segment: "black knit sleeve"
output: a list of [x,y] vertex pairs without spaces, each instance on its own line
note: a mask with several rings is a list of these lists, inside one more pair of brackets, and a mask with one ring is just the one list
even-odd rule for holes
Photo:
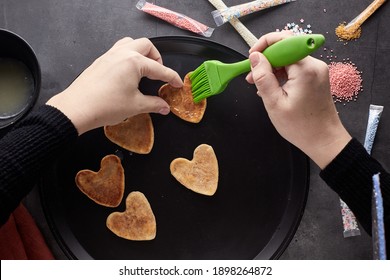
[[360,223],[367,233],[371,234],[371,203],[373,182],[371,177],[375,174],[380,173],[380,181],[382,194],[383,196],[386,234],[388,242],[390,242],[390,175],[384,169],[381,164],[369,155],[361,143],[359,143],[356,139],[352,139],[342,151],[320,174],[321,178],[332,188],[349,207],[353,212]]
[[0,161],[1,165],[0,172],[0,224],[4,224],[12,212],[25,196],[30,192],[38,178],[43,167],[53,161],[58,154],[67,147],[76,141],[78,134],[76,129],[68,118],[60,111],[53,107],[45,105],[33,112],[18,124],[7,134],[0,141]]

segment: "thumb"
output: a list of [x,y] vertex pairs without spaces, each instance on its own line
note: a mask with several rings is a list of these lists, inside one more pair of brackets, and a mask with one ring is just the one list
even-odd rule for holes
[[163,115],[167,115],[170,111],[170,107],[166,101],[161,98],[157,96],[153,96],[140,94],[137,99],[139,113],[158,113]]
[[280,86],[278,81],[275,75],[274,75],[272,67],[269,62],[264,55],[259,52],[252,52],[249,57],[251,65],[253,82],[254,82],[258,91],[258,95],[266,99],[273,98],[272,93],[279,92],[280,90]]

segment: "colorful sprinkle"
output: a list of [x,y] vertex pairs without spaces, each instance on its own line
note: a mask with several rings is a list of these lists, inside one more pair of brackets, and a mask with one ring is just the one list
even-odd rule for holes
[[342,216],[343,226],[344,230],[343,234],[345,238],[348,237],[360,235],[360,231],[358,225],[357,220],[354,214],[350,209],[345,202],[340,199],[341,212]]
[[[292,23],[288,23],[284,26],[283,30],[289,30],[293,31],[294,35],[307,34],[312,34],[311,25],[309,24],[305,26],[307,27],[302,27],[298,24],[294,22],[290,22]],[[303,17],[302,19],[299,20],[302,24],[304,21]],[[281,29],[276,29],[276,31],[279,31]]]

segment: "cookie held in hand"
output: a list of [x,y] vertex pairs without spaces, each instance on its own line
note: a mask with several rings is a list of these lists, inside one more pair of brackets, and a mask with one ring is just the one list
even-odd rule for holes
[[124,182],[124,171],[120,159],[115,155],[106,155],[101,161],[101,169],[97,172],[87,169],[81,170],[76,174],[75,181],[77,186],[85,195],[98,204],[109,207],[115,207],[119,205],[123,198],[125,185]]
[[128,118],[119,124],[104,127],[104,132],[106,136],[110,141],[127,150],[135,153],[142,154],[148,154],[152,149],[154,142],[154,132],[152,120],[149,113],[144,113]]
[[106,225],[113,233],[122,238],[135,241],[150,240],[154,239],[156,235],[156,220],[150,205],[143,193],[137,191],[133,191],[127,196],[126,203],[126,210],[123,212],[114,212],[109,215],[106,221]]
[[184,79],[184,84],[182,88],[175,88],[168,84],[164,84],[158,91],[158,95],[166,101],[170,106],[171,112],[180,118],[188,122],[195,123],[199,123],[202,119],[206,109],[206,98],[198,103],[194,102],[192,94],[192,88],[191,81],[189,78],[189,74],[187,74]]
[[195,150],[191,161],[184,158],[176,158],[171,162],[170,167],[171,174],[183,185],[194,192],[210,196],[214,195],[217,189],[219,173],[218,168],[218,162],[216,156],[212,147],[206,144],[200,144]]

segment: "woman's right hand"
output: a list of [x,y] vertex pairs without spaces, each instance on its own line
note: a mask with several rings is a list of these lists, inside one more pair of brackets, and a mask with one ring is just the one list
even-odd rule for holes
[[274,32],[262,36],[256,44],[251,48],[249,57],[251,62],[252,70],[247,77],[247,81],[255,84],[258,90],[258,95],[262,98],[271,121],[281,136],[303,151],[321,168],[325,168],[352,138],[342,124],[337,113],[330,91],[328,66],[322,61],[309,56],[294,64],[280,69],[273,69],[267,59],[261,52],[270,45],[292,35],[288,32]]

